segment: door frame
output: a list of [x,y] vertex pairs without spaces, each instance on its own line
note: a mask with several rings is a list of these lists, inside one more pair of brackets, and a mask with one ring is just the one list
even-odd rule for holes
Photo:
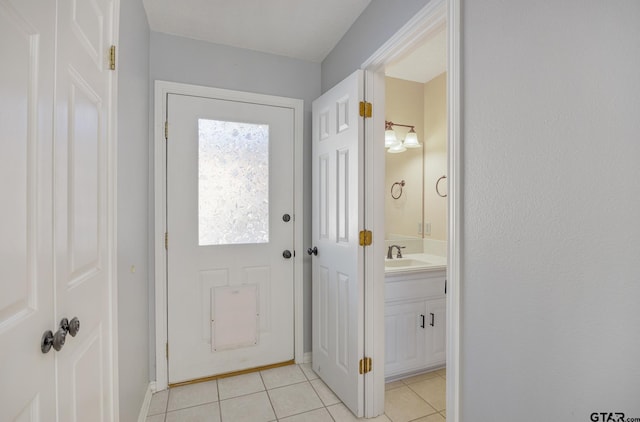
[[166,155],[165,140],[166,100],[168,93],[225,99],[232,101],[249,102],[292,109],[294,113],[294,223],[294,309],[294,358],[296,363],[303,363],[303,206],[303,100],[174,82],[155,80],[153,133],[154,173],[153,246],[155,262],[154,269],[155,291],[155,353],[156,391],[168,389],[168,359],[165,351],[168,339],[167,314],[168,307],[167,286],[167,259],[165,247],[166,213],[167,200],[166,195]]
[[[375,210],[384,210],[384,172],[372,170],[385,167],[385,155],[383,130],[385,117],[385,92],[384,67],[416,47],[433,31],[447,24],[447,57],[448,201],[447,309],[446,313],[447,350],[446,354],[447,368],[447,420],[455,422],[459,421],[460,385],[460,339],[461,221],[462,190],[461,131],[461,93],[460,89],[461,53],[460,45],[461,37],[460,0],[432,0],[411,19],[361,65],[361,69],[365,70],[365,97],[373,106],[373,117],[365,122],[365,145],[375,146],[367,149],[365,162],[374,163],[365,169],[366,179],[373,182],[365,185],[365,222],[375,233],[384,233],[384,213]],[[385,389],[384,364],[385,340],[383,335],[384,329],[384,264],[379,258],[384,254],[384,239],[378,239],[367,252],[365,260],[365,321],[369,322],[365,327],[365,356],[373,356],[373,369],[369,376],[365,376],[365,417],[373,417],[383,413]]]

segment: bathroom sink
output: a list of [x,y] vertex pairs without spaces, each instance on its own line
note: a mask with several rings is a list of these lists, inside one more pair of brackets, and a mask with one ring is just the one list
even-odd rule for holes
[[431,264],[429,262],[415,259],[407,258],[401,258],[397,259],[393,259],[389,260],[389,259],[385,260],[385,267],[389,268],[406,267],[411,267],[426,266]]

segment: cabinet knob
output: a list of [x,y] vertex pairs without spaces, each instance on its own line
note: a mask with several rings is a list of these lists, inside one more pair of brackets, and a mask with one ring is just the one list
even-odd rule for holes
[[421,319],[421,323],[420,328],[425,328],[425,315],[422,314],[420,315]]
[[433,328],[434,324],[434,320],[435,316],[434,313],[430,313],[431,319],[430,326],[432,326]]

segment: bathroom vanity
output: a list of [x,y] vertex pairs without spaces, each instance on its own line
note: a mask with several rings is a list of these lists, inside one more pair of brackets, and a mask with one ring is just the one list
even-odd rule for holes
[[388,381],[435,368],[444,366],[446,361],[446,258],[439,256],[423,254],[411,254],[399,259],[385,260],[385,377]]

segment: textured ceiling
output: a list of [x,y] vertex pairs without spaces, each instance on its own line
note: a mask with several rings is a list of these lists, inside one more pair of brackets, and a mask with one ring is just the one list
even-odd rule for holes
[[372,0],[174,0],[143,0],[151,30],[221,44],[316,62],[321,62],[342,37],[357,18]]

